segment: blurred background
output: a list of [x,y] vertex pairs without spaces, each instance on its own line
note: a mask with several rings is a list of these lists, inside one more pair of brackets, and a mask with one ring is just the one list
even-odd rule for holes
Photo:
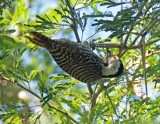
[[[72,123],[67,117],[50,108],[47,104],[48,102],[55,107],[64,112],[68,112],[73,118],[81,123],[87,123],[87,118],[90,113],[89,111],[90,105],[90,95],[86,84],[76,80],[64,72],[55,62],[46,49],[34,45],[25,37],[28,31],[38,31],[53,39],[66,38],[76,42],[77,40],[71,27],[63,25],[54,25],[54,23],[65,24],[65,20],[54,9],[61,10],[65,5],[63,0],[7,0],[5,1],[0,1],[1,8],[0,25],[0,76],[0,119],[4,119],[0,123],[14,123],[18,124],[25,123],[57,124],[64,123]],[[160,96],[159,89],[159,77],[160,71],[159,58],[159,30],[158,23],[148,34],[146,37],[146,42],[149,42],[153,39],[158,41],[146,47],[146,71],[148,87],[148,92],[150,99],[149,103],[144,100],[146,88],[143,70],[141,50],[136,48],[127,51],[121,58],[125,67],[125,71],[123,75],[115,79],[106,79],[106,85],[110,83],[116,83],[115,87],[110,87],[108,91],[115,106],[118,117],[116,114],[109,99],[107,98],[105,93],[101,93],[93,115],[95,115],[94,122],[96,124],[105,124],[117,123],[121,121],[124,123],[140,123],[141,118],[144,118],[145,123],[159,123]],[[109,25],[96,26],[92,26],[97,22],[94,20],[99,19],[113,21],[113,17],[117,15],[122,8],[121,6],[115,6],[111,7],[101,6],[96,0],[95,3],[91,0],[87,1],[83,0],[76,1],[70,0],[73,6],[77,1],[76,12],[83,16],[83,14],[88,15],[87,22],[84,32],[79,26],[78,29],[79,36],[82,41],[91,41],[97,43],[108,43],[121,44],[121,43],[117,36],[107,39],[111,35],[113,29],[105,31],[105,28]],[[148,19],[140,20],[138,24],[135,27],[134,31],[138,31],[134,35],[130,36],[126,45],[130,45],[137,34],[147,26]],[[106,50],[102,48],[97,48],[94,52],[104,59],[106,54]],[[135,1],[136,5],[135,14],[138,13],[138,4],[145,2],[143,1]],[[116,55],[120,53],[118,48],[114,48],[110,51]],[[129,8],[135,4],[130,4],[130,0],[123,8]],[[140,38],[135,42],[135,46],[140,42]],[[130,23],[131,26],[133,22],[125,22],[126,24]],[[92,88],[97,87],[93,83]],[[107,2],[101,0],[100,3]],[[103,17],[106,13],[107,17]],[[156,5],[156,2],[151,4]],[[96,14],[101,16],[95,16]],[[109,15],[113,15],[110,18]]]

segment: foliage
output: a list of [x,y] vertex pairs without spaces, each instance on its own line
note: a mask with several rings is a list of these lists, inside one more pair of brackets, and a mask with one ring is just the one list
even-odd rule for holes
[[[0,109],[1,114],[0,119],[5,123],[43,123],[52,123],[81,124],[85,123],[90,124],[133,123],[145,123],[149,124],[154,123],[160,123],[159,117],[160,113],[160,97],[159,93],[160,71],[160,47],[159,43],[160,39],[160,5],[159,0],[144,1],[140,0],[129,1],[101,0],[76,0],[60,0],[55,8],[51,7],[36,15],[32,15],[32,8],[37,1],[19,0],[9,0],[0,3],[0,91],[0,102],[2,106]],[[125,71],[120,77],[112,79],[106,79],[88,84],[83,83],[71,77],[58,67],[44,48],[38,48],[29,42],[25,37],[30,30],[42,32],[51,37],[53,34],[70,38],[78,42],[88,41],[93,42],[97,54],[103,58],[106,54],[104,48],[109,47],[112,53],[118,55],[124,63]]]

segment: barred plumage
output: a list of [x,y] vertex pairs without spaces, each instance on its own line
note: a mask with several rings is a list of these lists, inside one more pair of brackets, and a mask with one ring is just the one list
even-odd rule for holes
[[[105,62],[96,55],[89,47],[89,46],[79,43],[73,42],[68,39],[53,39],[53,40],[37,32],[31,32],[29,33],[33,36],[27,36],[27,37],[31,42],[35,44],[43,47],[47,49],[50,53],[54,59],[57,63],[62,69],[73,77],[83,82],[93,82],[98,80],[104,77],[114,77],[120,75],[123,71],[123,65],[121,61],[115,56],[112,61],[110,61],[111,64],[115,66],[115,62],[113,61],[119,62],[118,65],[118,70],[120,67],[121,71],[113,70],[113,66],[106,68],[106,64],[107,66],[109,61],[108,58],[106,62]],[[109,71],[111,67],[111,72],[106,72]],[[114,75],[112,74],[114,71]]]

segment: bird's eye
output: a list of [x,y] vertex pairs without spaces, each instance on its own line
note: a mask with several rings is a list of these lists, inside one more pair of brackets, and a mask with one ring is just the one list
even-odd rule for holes
[[108,62],[106,62],[105,61],[104,66],[108,66]]

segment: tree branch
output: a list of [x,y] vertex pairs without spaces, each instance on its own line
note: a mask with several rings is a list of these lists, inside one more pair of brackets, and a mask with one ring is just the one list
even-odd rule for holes
[[88,90],[90,94],[91,97],[93,95],[93,91],[90,83],[87,83]]
[[[100,93],[103,91],[104,87],[103,83],[105,83],[101,81],[100,83],[100,87],[97,92],[94,91],[91,97],[90,107],[91,106],[89,113],[89,117],[88,115],[89,119],[88,117],[88,123],[91,124],[93,120],[93,116],[92,113],[93,109],[96,104],[96,101]],[[98,82],[95,88],[96,91],[96,88],[99,82]]]
[[120,48],[124,50],[135,49],[142,47],[140,45],[130,46],[126,47],[128,46],[122,46],[118,44],[101,44],[97,43],[99,44],[93,44],[93,47],[95,47],[99,48],[97,47],[102,48],[107,48],[105,47],[110,48]]
[[149,53],[146,57],[147,58],[155,54],[159,54],[160,52],[160,50],[156,50],[158,51],[153,51]]
[[91,99],[91,109],[96,105],[96,101],[100,93],[103,91],[104,87],[104,82],[100,82],[100,87],[96,93],[94,93]]

